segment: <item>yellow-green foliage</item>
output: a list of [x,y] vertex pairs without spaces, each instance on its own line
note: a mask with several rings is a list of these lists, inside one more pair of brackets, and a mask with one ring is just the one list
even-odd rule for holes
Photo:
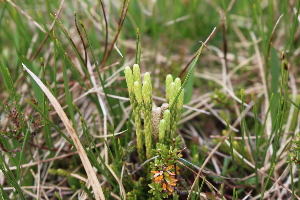
[[[163,103],[161,107],[157,107],[152,100],[152,84],[151,77],[149,72],[145,73],[143,82],[141,84],[141,78],[139,65],[133,64],[133,71],[129,66],[125,67],[125,75],[129,94],[130,102],[132,106],[135,119],[137,142],[137,149],[139,157],[141,161],[145,161],[144,152],[144,144],[146,151],[146,158],[148,159],[152,157],[152,152],[153,144],[158,142],[165,143],[167,139],[174,138],[177,126],[183,105],[184,95],[184,91],[182,87],[180,78],[176,78],[173,83],[173,75],[167,75],[166,80],[166,98],[167,102]],[[143,130],[142,129],[142,124],[144,124]],[[171,105],[173,109],[169,109]],[[144,123],[142,123],[142,116]]]

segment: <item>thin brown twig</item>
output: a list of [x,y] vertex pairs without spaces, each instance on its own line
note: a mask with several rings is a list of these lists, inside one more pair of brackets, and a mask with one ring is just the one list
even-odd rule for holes
[[[241,180],[241,178],[234,178],[222,176],[215,173],[211,171],[203,170],[202,169],[202,173],[208,175],[209,175],[220,178],[230,180]],[[200,170],[200,167],[199,167],[188,161],[182,158],[177,159],[185,162],[189,164],[198,170]],[[182,162],[178,161],[177,161],[178,163],[183,165],[185,166]],[[196,174],[197,176],[197,173]]]
[[226,15],[229,13],[233,6],[236,0],[232,0],[226,10]]
[[[33,55],[30,60],[31,63],[36,57],[41,50],[43,46],[49,37],[49,33],[46,33],[46,35],[42,42],[35,53]],[[62,0],[60,4],[59,8],[56,15],[55,14],[56,19],[58,18],[65,0]],[[49,30],[50,32],[52,31],[55,24],[55,20],[54,20],[51,25]]]
[[106,14],[104,7],[103,1],[101,0],[99,0],[101,5],[102,10],[105,23],[105,40],[104,51],[103,55],[102,60],[104,60],[104,58],[107,52],[108,40],[108,24]]
[[149,159],[144,162],[136,169],[134,169],[136,170],[129,174],[132,175],[136,173],[136,172],[140,170],[143,166],[152,160],[154,160],[154,159],[159,157],[159,155],[155,156]]
[[[196,52],[194,56],[192,58],[181,71],[178,76],[180,78],[181,78],[183,74],[187,69],[192,62],[196,57],[198,52]],[[211,51],[206,44],[206,42],[207,42],[209,41],[205,41],[203,44],[204,47],[210,51]],[[213,35],[215,32],[215,31],[217,28],[215,27],[212,33],[208,39],[210,39]],[[215,55],[218,56],[215,52],[211,52]]]
[[267,59],[268,58],[270,54],[270,50],[273,39],[275,34],[275,30],[278,25],[280,20],[283,16],[285,14],[280,15],[280,16],[276,22],[276,23],[273,28],[270,39],[268,47],[267,55]]
[[[226,70],[227,71],[228,71],[228,67],[227,54],[228,49],[227,46],[228,48],[227,41],[227,31],[226,20],[226,16],[223,16],[221,22],[222,20],[222,31],[223,35],[222,33],[223,41],[223,57]],[[222,16],[222,13],[221,14]]]
[[183,74],[187,69],[192,62],[196,57],[198,52],[196,52],[192,58],[186,65],[183,69],[183,71],[182,69],[178,76],[180,78],[181,78]]
[[129,6],[130,0],[128,0],[127,4],[125,7],[126,1],[126,0],[123,1],[123,2],[121,15],[119,20],[118,25],[117,32],[111,44],[107,53],[101,62],[100,67],[100,69],[103,68],[108,58],[111,53],[114,46],[119,35],[124,22],[126,17]]
[[84,40],[81,33],[79,28],[77,24],[76,13],[75,11],[74,14],[74,19],[76,28],[81,40],[84,50],[84,56],[85,54],[84,62],[86,68],[87,66],[87,51],[86,46],[84,42]]

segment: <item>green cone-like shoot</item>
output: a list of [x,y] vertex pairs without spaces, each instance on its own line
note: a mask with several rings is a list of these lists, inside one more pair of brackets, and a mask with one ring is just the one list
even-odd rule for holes
[[126,79],[126,80],[129,93],[133,92],[134,88],[133,90],[134,82],[134,78],[132,72],[132,71],[128,65],[127,68],[126,66],[124,71]]
[[150,103],[152,108],[152,91],[151,82],[145,81],[143,83],[142,90],[142,94],[145,105],[145,106],[149,106]]
[[150,74],[151,73],[147,72],[144,74],[144,83],[145,81],[149,83],[151,90],[152,93],[152,83],[151,79]]
[[138,64],[134,64],[133,67],[133,71],[134,81],[136,81],[140,83],[141,83],[141,81],[140,68]]
[[177,92],[175,89],[175,84],[173,81],[170,85],[169,101],[169,104],[171,107],[176,96]]
[[183,106],[184,98],[184,90],[183,88],[178,98],[177,103],[177,108],[178,112],[180,112]]
[[139,105],[142,105],[143,99],[142,94],[141,83],[137,81],[135,81],[134,84],[134,89],[135,97]]
[[159,143],[163,143],[162,144],[164,143],[165,134],[167,126],[166,125],[166,120],[164,119],[162,119],[159,124]]
[[[180,89],[181,85],[181,79],[180,78],[176,78],[174,82],[175,84],[175,89],[177,93]],[[176,93],[176,95],[177,95],[177,94]]]
[[170,93],[170,88],[171,90],[170,85],[173,81],[173,79],[172,74],[171,76],[170,74],[166,76],[166,86],[165,84],[166,90],[166,101],[169,102],[170,96],[169,97]]
[[165,110],[163,114],[163,118],[166,122],[166,132],[167,136],[165,136],[169,138],[170,134],[170,130],[171,124],[170,125],[171,119],[171,114],[169,109],[168,109],[166,110]]

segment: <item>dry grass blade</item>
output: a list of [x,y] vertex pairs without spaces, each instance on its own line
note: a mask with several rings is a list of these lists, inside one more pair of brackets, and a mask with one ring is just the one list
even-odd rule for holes
[[116,174],[110,166],[106,164],[107,167],[118,183],[120,187],[120,192],[123,196],[124,200],[126,200],[126,192],[124,187],[122,183],[122,180],[118,178],[117,174]]
[[33,73],[23,64],[22,64],[24,68],[36,82],[46,95],[66,127],[73,141],[75,146],[78,151],[80,158],[87,174],[89,182],[91,185],[93,189],[95,197],[96,200],[105,199],[101,186],[99,182],[91,164],[78,137],[76,134],[67,117],[61,106],[57,100],[41,81],[37,76]]

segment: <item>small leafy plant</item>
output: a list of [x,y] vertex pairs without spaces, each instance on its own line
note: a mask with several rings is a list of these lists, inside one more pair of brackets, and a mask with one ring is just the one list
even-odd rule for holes
[[169,197],[169,195],[173,194],[173,199],[177,199],[177,183],[178,181],[177,176],[179,168],[176,164],[177,159],[182,157],[181,151],[176,146],[180,146],[180,138],[178,137],[174,139],[172,144],[168,149],[168,146],[160,143],[157,144],[157,148],[156,153],[158,157],[155,159],[154,163],[151,163],[151,170],[153,182],[148,186],[152,189],[148,192],[153,194],[158,199],[165,198]]
[[293,142],[296,146],[297,147],[293,147],[294,152],[293,153],[291,156],[292,161],[299,167],[300,165],[300,133],[299,133],[295,136],[297,136],[298,140],[293,140]]

